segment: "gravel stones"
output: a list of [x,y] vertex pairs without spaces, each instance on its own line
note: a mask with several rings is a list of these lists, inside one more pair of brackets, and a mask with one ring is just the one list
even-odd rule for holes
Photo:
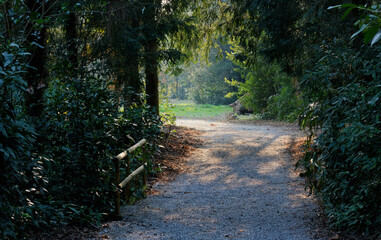
[[123,221],[109,223],[97,234],[112,239],[258,239],[263,240],[267,239],[298,240],[316,239],[314,226],[312,222],[318,214],[318,208],[313,198],[308,196],[304,189],[303,181],[294,170],[287,149],[292,139],[301,134],[294,129],[280,126],[252,125],[221,122],[212,122],[204,120],[192,120],[180,119],[177,124],[207,132],[202,137],[205,142],[188,160],[192,170],[177,177],[175,181],[163,184],[159,183],[155,186],[156,194],[150,196],[134,205],[122,208]]

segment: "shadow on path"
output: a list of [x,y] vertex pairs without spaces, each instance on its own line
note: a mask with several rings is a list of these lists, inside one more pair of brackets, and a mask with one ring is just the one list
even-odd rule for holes
[[223,123],[212,124],[203,120],[194,121],[180,120],[181,125],[198,129],[207,132],[204,136],[205,143],[189,160],[193,171],[180,176],[173,182],[163,185],[156,186],[159,194],[150,196],[146,199],[132,206],[127,206],[123,210],[124,221],[112,223],[107,230],[112,239],[283,239],[314,239],[314,229],[311,223],[317,213],[317,207],[312,198],[308,198],[303,186],[303,182],[293,170],[293,166],[286,151],[293,137],[300,133],[289,131],[281,127],[259,126],[253,126]]

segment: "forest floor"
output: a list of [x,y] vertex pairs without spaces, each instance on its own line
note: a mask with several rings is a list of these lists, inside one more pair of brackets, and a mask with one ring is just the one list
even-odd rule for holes
[[[184,132],[177,137],[184,147],[178,151],[179,143],[172,146],[167,145],[163,150],[165,158],[160,161],[166,172],[152,187],[149,196],[133,205],[122,208],[123,220],[106,223],[96,234],[98,239],[262,239],[304,239],[329,239],[326,231],[322,231],[323,226],[317,201],[304,190],[304,181],[294,167],[295,162],[291,155],[301,151],[291,148],[297,139],[303,137],[296,126],[265,122],[248,123],[179,119],[177,125],[186,127]],[[171,159],[171,152],[167,149],[173,149],[175,156]],[[202,140],[197,140],[193,135],[198,135]]]

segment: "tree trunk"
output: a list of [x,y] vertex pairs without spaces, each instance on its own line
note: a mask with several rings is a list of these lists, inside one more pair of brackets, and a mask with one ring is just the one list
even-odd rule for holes
[[141,11],[137,10],[135,5],[129,5],[119,0],[111,0],[108,5],[108,16],[107,33],[109,45],[112,53],[112,56],[110,60],[114,74],[115,89],[120,92],[120,98],[124,100],[124,103],[130,104],[135,103],[141,105],[142,101],[140,96],[143,90],[142,83],[140,79],[139,53],[140,47],[127,42],[120,34],[130,34],[138,37],[139,33],[135,30],[139,28]]
[[147,41],[146,48],[145,70],[146,80],[146,84],[147,104],[152,107],[153,107],[157,115],[159,115],[159,88],[158,67],[158,63],[156,53],[157,55],[157,41],[156,39],[152,39]]
[[4,36],[7,40],[11,38],[11,23],[8,12],[10,7],[9,5],[9,1],[4,1],[3,6],[3,12],[5,23],[5,31]]
[[79,63],[78,60],[78,51],[77,42],[76,42],[78,37],[77,34],[77,24],[78,26],[77,17],[74,11],[74,9],[73,2],[70,2],[70,12],[68,16],[67,17],[65,24],[65,35],[67,47],[68,57],[69,67],[68,72],[71,76],[75,76],[77,72]]
[[176,97],[177,99],[181,99],[179,87],[179,81],[177,77],[175,78],[176,86]]
[[[47,86],[47,80],[48,74],[46,66],[46,49],[45,51],[47,30],[45,26],[40,29],[36,29],[31,21],[29,21],[26,30],[27,34],[26,39],[30,47],[31,56],[29,62],[29,67],[25,77],[27,82],[26,101],[26,108],[28,115],[33,116],[40,116],[44,108],[42,101],[45,90]],[[42,17],[45,13],[42,11],[47,7],[40,4],[46,4],[36,0],[26,0],[26,5],[30,11],[29,15],[34,12],[38,12]]]
[[107,38],[110,53],[108,60],[111,66],[112,76],[115,88],[121,98],[122,96],[123,88],[125,84],[124,84],[126,76],[125,75],[125,71],[122,67],[120,63],[121,63],[121,56],[118,48],[120,43],[118,41],[119,36],[121,33],[121,24],[123,24],[125,19],[125,14],[123,4],[120,0],[110,0],[107,6],[108,16],[106,28]]
[[157,115],[159,115],[159,84],[158,69],[159,65],[158,60],[158,50],[157,27],[157,20],[161,4],[161,0],[149,0],[146,2],[147,6],[143,18],[143,24],[146,29],[144,30],[145,42],[145,66],[146,88],[147,100],[147,104],[153,108]]
[[[140,78],[139,65],[139,49],[133,49],[132,48],[131,53],[128,57],[129,57],[129,84],[134,92],[134,96],[133,94],[131,101],[139,105],[143,104],[142,103],[141,94],[143,90],[142,82]],[[131,19],[131,25],[133,29],[134,30],[138,28],[139,26],[139,22],[138,17],[140,17],[136,14],[134,14]]]

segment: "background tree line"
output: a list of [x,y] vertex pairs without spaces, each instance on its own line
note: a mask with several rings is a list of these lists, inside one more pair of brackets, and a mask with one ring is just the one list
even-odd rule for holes
[[226,105],[238,100],[235,96],[229,98],[225,97],[231,92],[237,91],[236,87],[231,85],[226,81],[229,79],[236,79],[236,81],[241,82],[242,80],[240,72],[236,70],[240,67],[234,64],[233,61],[228,58],[229,53],[231,53],[231,45],[225,43],[217,42],[215,47],[211,48],[207,59],[196,59],[196,61],[187,61],[184,65],[178,66],[175,70],[170,69],[161,72],[161,83],[163,94],[173,99],[189,99],[198,104]]

